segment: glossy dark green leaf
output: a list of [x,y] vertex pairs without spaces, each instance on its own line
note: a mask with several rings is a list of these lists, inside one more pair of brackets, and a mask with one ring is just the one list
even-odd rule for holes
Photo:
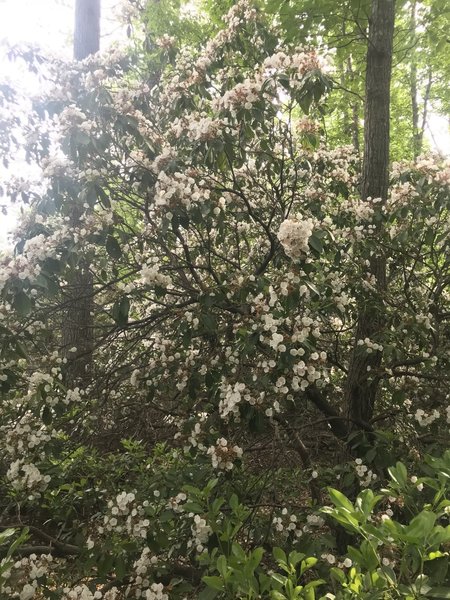
[[27,316],[31,312],[32,308],[32,302],[29,296],[22,290],[15,294],[13,305],[14,308],[20,316]]
[[117,259],[121,258],[122,254],[122,251],[118,241],[111,235],[107,237],[106,242],[106,250],[109,255],[112,258]]
[[130,306],[130,302],[129,297],[125,296],[115,302],[112,309],[112,317],[119,327],[123,327],[127,325],[128,321]]

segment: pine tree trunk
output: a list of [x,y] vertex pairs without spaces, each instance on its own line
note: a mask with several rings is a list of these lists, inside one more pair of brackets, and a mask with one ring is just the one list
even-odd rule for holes
[[[366,70],[365,113],[363,171],[361,190],[362,199],[379,198],[386,202],[389,181],[390,89],[395,11],[395,0],[373,0],[370,20]],[[356,344],[359,339],[369,338],[374,341],[385,325],[384,318],[383,296],[386,289],[386,259],[381,250],[371,257],[369,271],[376,277],[376,290],[371,295],[360,299],[355,343],[350,362],[345,397],[350,428],[371,430],[369,423],[372,417],[377,393],[378,381],[374,375],[381,365],[382,353],[378,352],[367,354]]]

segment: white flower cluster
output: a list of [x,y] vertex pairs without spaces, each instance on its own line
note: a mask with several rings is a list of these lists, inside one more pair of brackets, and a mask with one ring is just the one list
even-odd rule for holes
[[289,514],[288,508],[284,507],[281,511],[281,515],[273,517],[272,524],[277,532],[287,535],[291,533],[298,538],[302,536],[305,533],[311,532],[315,528],[323,527],[324,520],[321,516],[314,514],[310,514],[306,516],[306,522],[301,522],[296,514]]
[[298,260],[305,257],[309,250],[308,242],[314,230],[314,223],[312,219],[305,219],[299,215],[295,219],[285,219],[281,224],[277,236],[283,247],[287,255],[293,260]]
[[287,349],[285,344],[283,343],[284,341],[284,335],[280,333],[276,332],[273,332],[269,343],[270,347],[274,349],[277,352],[286,352]]
[[316,382],[326,375],[326,372],[316,368],[313,364],[307,364],[303,361],[299,361],[298,363],[294,364],[292,368],[294,375],[292,379],[292,390],[295,391],[304,390],[311,384]]
[[151,286],[158,285],[163,287],[167,287],[171,285],[171,280],[169,276],[165,275],[160,272],[160,266],[154,261],[143,265],[141,271],[141,280],[143,284]]
[[153,583],[150,587],[146,592],[144,596],[145,600],[169,600],[169,596],[163,592],[164,588],[163,583]]
[[283,509],[281,515],[272,519],[272,524],[277,532],[284,532],[288,533],[292,532],[297,538],[303,536],[303,528],[295,514],[288,515],[287,509]]
[[367,336],[366,338],[357,340],[357,345],[360,346],[365,346],[366,352],[369,354],[375,351],[383,351],[383,347],[382,345],[375,342],[372,342]]
[[398,183],[390,188],[390,195],[388,199],[387,206],[390,209],[397,208],[397,209],[409,203],[411,199],[412,199],[418,196],[417,192],[413,185],[409,182],[402,183]]
[[87,168],[83,170],[80,170],[79,174],[80,178],[84,179],[87,182],[100,182],[107,178],[108,173],[106,169],[99,169]]
[[323,526],[325,521],[324,520],[321,516],[314,514],[309,514],[311,515],[307,515],[306,521],[307,521],[306,525],[303,528],[303,532],[305,533],[309,532],[315,528],[319,528]]
[[51,479],[50,475],[42,475],[37,466],[31,463],[26,463],[24,459],[18,459],[11,463],[6,475],[11,484],[14,489],[31,491],[39,496],[41,492],[45,490]]
[[182,505],[187,499],[187,495],[185,493],[181,492],[176,495],[176,496],[169,498],[165,508],[172,509],[175,513],[179,513],[184,512],[184,509]]
[[15,562],[8,570],[2,572],[2,576],[7,583],[1,587],[1,591],[9,598],[17,598],[20,600],[30,600],[37,597],[39,583],[38,580],[48,574],[54,558],[49,554],[43,554],[38,556],[34,553]]
[[295,127],[296,131],[300,133],[313,134],[318,134],[320,127],[319,123],[315,121],[308,117],[305,116],[295,122]]
[[233,385],[222,384],[221,389],[221,399],[219,403],[219,412],[222,419],[228,420],[230,416],[239,417],[239,404],[242,399],[242,394],[245,390],[245,384],[237,382]]
[[[40,262],[47,258],[57,258],[57,248],[73,237],[74,228],[70,229],[64,220],[70,217],[58,219],[52,216],[52,227],[54,231],[45,235],[41,234],[29,239],[24,245],[24,249],[22,254],[13,255],[11,252],[2,253],[0,260],[0,293],[7,281],[17,277],[22,281],[28,279],[31,284],[34,284],[36,280],[41,273],[41,267]],[[16,236],[24,235],[26,227],[31,226],[35,223],[42,223],[42,217],[31,212],[23,216],[21,224],[16,230]],[[86,234],[89,233],[86,229]]]
[[194,178],[180,172],[177,172],[169,175],[162,171],[160,171],[155,187],[155,206],[160,207],[164,206],[173,207],[177,206],[181,204],[189,208],[193,202],[200,202],[209,198],[210,194],[210,190],[201,190],[198,186]]
[[356,221],[367,221],[371,220],[375,212],[373,207],[370,202],[371,200],[369,197],[367,200],[355,199],[350,199],[342,203],[341,210],[349,213],[355,217]]
[[171,162],[175,160],[176,156],[175,150],[171,147],[168,146],[163,148],[161,152],[153,161],[150,166],[151,171],[156,174],[158,174],[166,168]]
[[51,257],[52,258],[56,257],[56,252],[57,240],[48,237],[40,234],[29,239],[25,242],[23,252],[25,256],[29,256],[35,258],[36,260],[43,261],[47,258]]
[[197,447],[200,449],[204,449],[204,447],[202,443],[197,440],[202,432],[201,429],[201,422],[196,422],[188,438],[189,445],[190,443],[192,447]]
[[49,432],[45,426],[37,419],[28,412],[12,427],[7,430],[5,438],[5,450],[12,456],[19,456],[23,458],[24,453],[28,453],[29,451],[39,447],[52,439],[56,434],[56,432]]
[[432,328],[432,324],[431,324],[433,317],[434,316],[430,313],[426,314],[420,314],[420,313],[415,315],[416,321],[419,323],[423,324],[426,329],[430,329]]
[[206,453],[211,456],[212,464],[214,468],[221,470],[232,470],[234,461],[242,457],[243,451],[239,446],[235,445],[232,447],[228,447],[228,441],[224,438],[217,439],[216,446],[211,446]]
[[286,55],[284,52],[280,51],[265,59],[262,65],[262,70],[270,73],[275,70],[276,71],[280,70],[285,71],[292,69],[301,77],[313,70],[318,70],[324,67],[322,66],[317,55],[314,51],[305,50],[307,51],[299,51],[291,55]]
[[68,405],[72,403],[79,403],[81,400],[81,396],[83,392],[77,387],[76,386],[73,390],[69,389],[67,390],[65,398],[62,399],[63,404]]
[[115,501],[111,500],[108,502],[109,514],[104,516],[104,527],[97,528],[100,534],[105,530],[120,533],[124,533],[136,538],[146,538],[150,523],[149,519],[145,518],[145,508],[148,504],[148,501],[144,501],[143,505],[137,504],[134,492],[122,492],[116,496]]
[[[437,409],[433,409],[429,414],[422,409],[417,409],[414,415],[415,419],[420,426],[423,427],[430,425],[440,417],[440,413]],[[448,410],[446,414],[449,414]]]
[[202,117],[198,119],[189,121],[187,129],[187,136],[190,141],[209,141],[218,138],[221,134],[224,122],[219,119],[213,119],[210,117]]
[[149,577],[151,571],[158,562],[158,558],[151,554],[151,550],[146,546],[142,551],[140,556],[133,564],[134,573],[131,578],[125,594],[128,598],[133,591],[136,598],[160,597],[158,596],[152,596],[149,592],[154,593],[158,592],[159,588],[153,586],[161,585],[161,592],[162,590],[162,584],[151,584]]
[[193,535],[193,539],[188,541],[188,547],[195,546],[197,552],[202,552],[204,548],[204,544],[206,544],[212,532],[211,526],[209,526],[204,518],[200,517],[200,515],[193,515],[191,512],[190,514],[193,518],[194,522],[191,529]]
[[50,392],[54,379],[50,374],[38,371],[34,371],[30,376],[28,380],[29,384],[30,391],[37,390],[40,385],[44,386],[44,392]]
[[95,127],[95,121],[90,121],[85,113],[75,105],[71,105],[64,108],[60,114],[58,119],[61,133],[63,134],[75,129],[88,133]]
[[66,157],[62,157],[58,155],[42,159],[43,177],[50,178],[56,176],[71,176],[75,174],[74,165]]
[[358,476],[360,480],[360,485],[364,487],[368,487],[371,483],[377,479],[377,475],[370,470],[369,470],[367,466],[363,464],[362,459],[358,458],[355,461],[355,469]]
[[423,483],[417,483],[418,479],[417,476],[411,476],[410,481],[415,485],[417,490],[420,491],[422,491],[424,486]]
[[72,588],[67,587],[63,589],[63,593],[62,600],[99,600],[105,597],[103,595],[100,591],[93,592],[84,584],[79,584]]
[[28,279],[32,283],[34,282],[41,272],[41,268],[39,264],[34,264],[30,262],[29,258],[23,255],[14,256],[4,256],[0,263],[0,292],[2,291],[6,283],[11,279],[17,277],[22,280]]
[[232,115],[236,115],[236,111],[240,108],[251,109],[253,105],[259,100],[263,81],[259,81],[251,80],[247,78],[243,82],[238,84],[230,90],[227,90],[223,96],[212,103],[215,110],[229,110]]

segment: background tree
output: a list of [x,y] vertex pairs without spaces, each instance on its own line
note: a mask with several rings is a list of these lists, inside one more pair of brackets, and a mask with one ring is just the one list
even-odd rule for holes
[[[387,201],[389,181],[390,113],[390,90],[395,13],[395,0],[380,1],[374,0],[372,4],[367,50],[364,132],[364,152],[362,170],[361,193],[363,201],[377,199],[382,206]],[[377,377],[373,378],[373,373],[378,371],[381,365],[381,351],[364,356],[359,351],[357,340],[374,339],[381,335],[385,325],[384,297],[387,288],[386,273],[386,257],[381,253],[375,252],[371,255],[369,272],[373,280],[376,293],[358,298],[360,306],[355,335],[355,347],[350,359],[346,390],[349,417],[354,426],[363,427],[362,423],[369,423],[373,416],[377,392],[378,382]],[[383,226],[379,223],[377,229]]]
[[[88,261],[83,259],[73,265],[73,272],[68,274],[68,283],[64,292],[66,308],[62,323],[62,345],[64,354],[67,360],[65,372],[65,379],[70,383],[86,377],[86,371],[92,367],[92,356],[94,344],[94,325],[93,280]],[[82,60],[99,51],[100,45],[100,0],[77,0],[75,4],[74,49],[74,59]],[[80,218],[83,213],[83,198],[76,197],[77,189],[72,199],[71,226],[75,227],[80,224]],[[72,153],[72,158],[77,161],[79,153],[74,149]]]
[[100,12],[101,14],[100,0],[76,0],[75,5],[74,49],[74,58],[77,60],[82,60],[89,56],[99,51],[100,47]]

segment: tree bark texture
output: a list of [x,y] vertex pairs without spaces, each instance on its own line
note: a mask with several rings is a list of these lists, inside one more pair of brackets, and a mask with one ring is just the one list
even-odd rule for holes
[[100,0],[76,0],[75,9],[74,49],[74,58],[77,60],[82,60],[90,55],[95,53],[99,50],[100,42]]
[[[395,12],[395,0],[373,0],[370,20],[366,68],[365,111],[363,170],[361,189],[362,199],[381,198],[384,203],[387,197],[389,178],[390,116],[390,89]],[[350,361],[345,397],[348,418],[350,428],[370,430],[369,424],[373,414],[378,385],[377,371],[380,367],[382,358],[381,352],[366,353],[361,346],[357,345],[358,340],[368,338],[376,341],[378,333],[384,328],[384,317],[383,296],[386,289],[386,257],[380,252],[371,256],[369,271],[376,279],[376,290],[369,296],[365,294],[359,301],[359,311],[353,351]]]
[[[78,264],[71,269],[67,276],[67,284],[65,290],[65,298],[62,328],[62,352],[67,361],[64,376],[64,380],[67,386],[83,385],[87,381],[92,362],[94,343],[94,324],[93,313],[94,307],[93,298],[94,294],[92,275],[90,271],[88,261],[82,258]],[[100,42],[100,0],[76,0],[75,9],[74,48],[74,56],[76,60],[81,60],[98,51]],[[79,226],[82,210],[78,199],[74,198],[70,218],[70,226],[75,227]]]

